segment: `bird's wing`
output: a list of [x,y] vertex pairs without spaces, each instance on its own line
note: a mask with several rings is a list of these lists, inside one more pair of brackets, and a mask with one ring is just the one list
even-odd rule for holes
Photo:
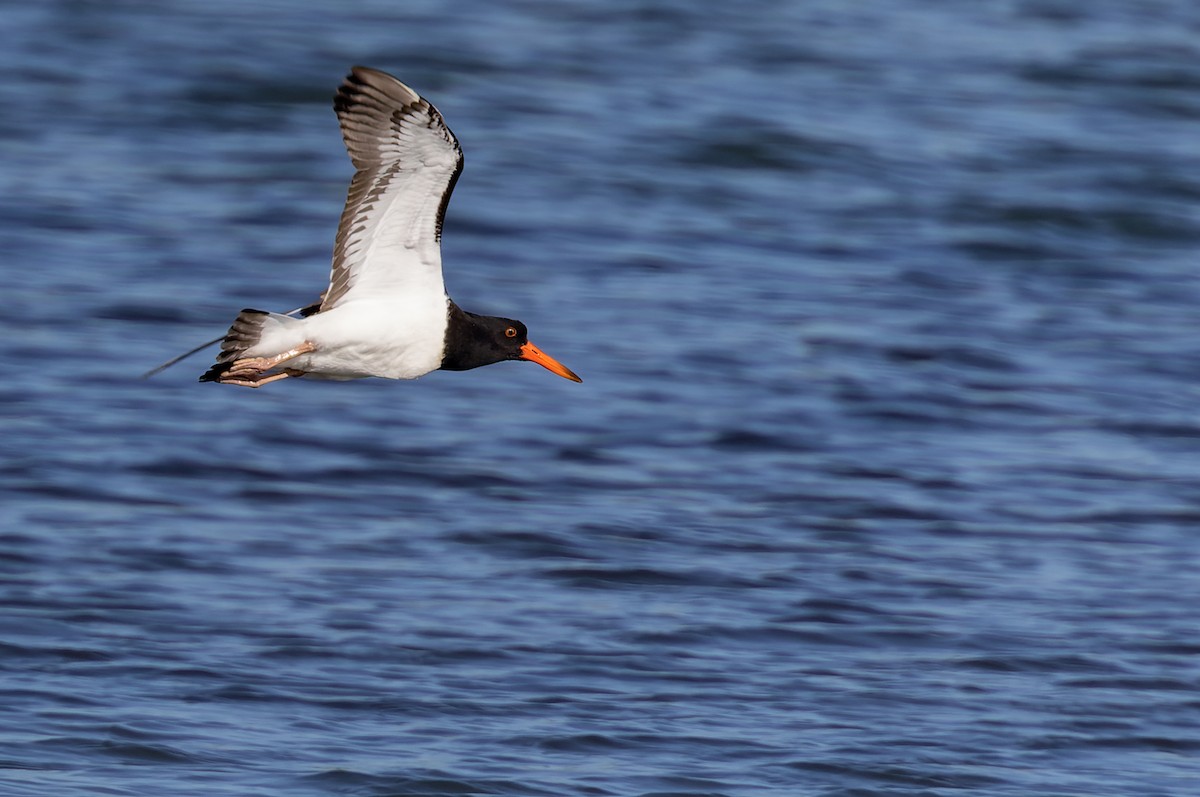
[[440,236],[447,204],[463,165],[462,150],[437,109],[395,78],[376,70],[355,66],[340,87],[333,103],[355,172],[337,232],[329,287],[321,299],[322,312],[352,298],[420,295],[445,296],[441,271]]

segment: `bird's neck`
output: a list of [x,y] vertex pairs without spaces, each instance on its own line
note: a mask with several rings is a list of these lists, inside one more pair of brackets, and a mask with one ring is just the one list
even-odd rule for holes
[[498,362],[494,348],[488,345],[488,334],[481,320],[487,317],[465,311],[452,301],[448,300],[448,322],[445,337],[445,344],[440,369],[455,371],[467,370]]

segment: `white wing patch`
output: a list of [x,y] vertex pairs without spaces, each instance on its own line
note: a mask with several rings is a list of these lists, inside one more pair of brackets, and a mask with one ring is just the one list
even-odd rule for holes
[[463,164],[459,144],[435,108],[391,75],[356,66],[340,88],[334,102],[348,152],[357,170],[352,181],[337,233],[330,284],[322,298],[321,311],[358,298],[382,299],[389,295],[409,297],[426,296],[440,300],[444,296],[440,252],[440,232],[448,200]]

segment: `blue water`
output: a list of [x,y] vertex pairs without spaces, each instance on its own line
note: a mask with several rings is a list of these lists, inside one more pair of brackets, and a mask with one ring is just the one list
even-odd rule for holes
[[[821,795],[1196,795],[1200,787],[1200,7],[1189,0],[1069,2],[635,2],[110,2],[0,2],[0,252],[4,262],[0,402],[0,788],[5,797],[99,795]],[[522,318],[535,343],[584,377],[581,386],[516,362],[405,383],[287,381],[256,391],[196,383],[208,353],[144,382],[139,373],[224,329],[241,306],[292,309],[320,294],[349,173],[329,99],[353,63],[389,70],[437,103],[467,152],[443,239],[449,290],[464,308]]]

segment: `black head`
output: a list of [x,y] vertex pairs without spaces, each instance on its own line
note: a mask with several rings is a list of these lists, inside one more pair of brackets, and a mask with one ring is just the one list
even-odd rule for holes
[[471,369],[507,360],[527,360],[538,363],[559,376],[578,382],[583,381],[569,369],[542,352],[528,340],[527,328],[522,322],[512,319],[468,313],[451,302],[449,320],[441,369],[458,371]]

